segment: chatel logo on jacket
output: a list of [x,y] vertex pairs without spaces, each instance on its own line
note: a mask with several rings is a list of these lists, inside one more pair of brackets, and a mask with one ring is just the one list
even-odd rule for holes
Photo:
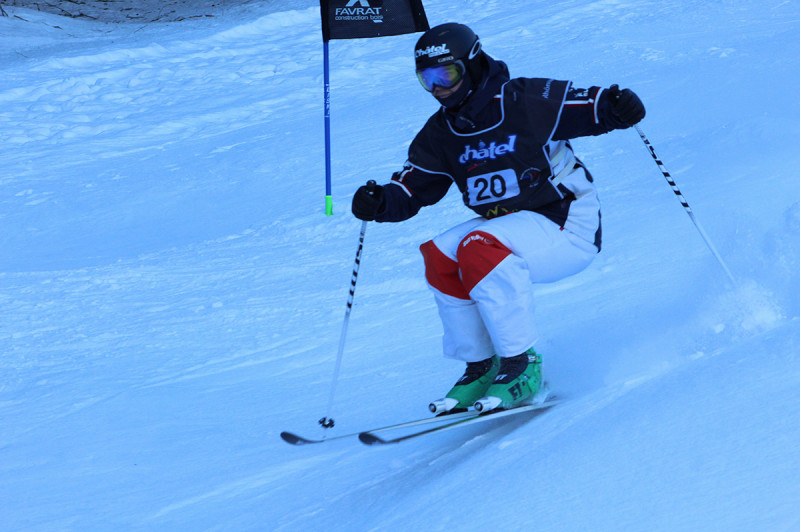
[[493,141],[487,146],[483,141],[479,142],[477,149],[473,148],[469,143],[465,147],[465,151],[459,156],[459,162],[463,164],[467,163],[473,160],[478,160],[495,159],[499,157],[515,151],[516,135],[510,135],[507,142],[499,144]]

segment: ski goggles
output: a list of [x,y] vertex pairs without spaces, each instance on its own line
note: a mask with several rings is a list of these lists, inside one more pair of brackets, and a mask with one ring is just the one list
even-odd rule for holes
[[421,84],[427,91],[432,92],[436,86],[448,89],[456,85],[464,77],[465,68],[462,60],[445,65],[436,66],[417,71],[417,76]]

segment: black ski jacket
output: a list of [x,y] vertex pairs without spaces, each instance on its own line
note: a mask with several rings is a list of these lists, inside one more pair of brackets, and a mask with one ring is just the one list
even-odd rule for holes
[[[570,82],[543,78],[510,78],[506,65],[487,56],[488,71],[461,109],[453,112],[442,107],[430,118],[409,147],[407,163],[384,188],[383,202],[376,215],[377,222],[399,222],[414,216],[422,207],[434,204],[443,198],[452,184],[456,184],[466,206],[479,215],[490,218],[522,210],[538,211],[563,227],[576,193],[564,179],[582,164],[573,154],[569,139],[600,134],[627,127],[614,117],[606,90],[595,86],[585,89],[574,88]],[[587,185],[591,186],[592,177],[586,172]]]

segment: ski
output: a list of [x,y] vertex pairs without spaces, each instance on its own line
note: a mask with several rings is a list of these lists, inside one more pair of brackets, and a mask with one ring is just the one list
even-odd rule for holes
[[459,419],[451,421],[445,424],[389,439],[384,439],[374,433],[378,431],[369,431],[360,433],[358,437],[361,442],[367,445],[398,443],[425,435],[441,432],[455,428],[525,413],[534,413],[538,415],[560,403],[562,399],[552,398],[540,403],[513,407],[508,409],[496,410],[481,414],[477,414],[473,411],[466,412],[467,415]]
[[358,436],[365,433],[372,434],[399,429],[410,428],[422,425],[450,422],[475,416],[475,412],[470,410],[451,413],[446,413],[435,416],[385,426],[369,430],[335,436],[330,438],[316,439],[311,439],[286,431],[281,432],[280,437],[289,444],[298,445],[315,444],[338,440]]

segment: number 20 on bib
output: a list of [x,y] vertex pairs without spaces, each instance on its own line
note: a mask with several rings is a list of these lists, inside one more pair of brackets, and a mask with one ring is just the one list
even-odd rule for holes
[[467,189],[470,205],[479,205],[487,203],[497,202],[520,195],[520,191],[516,173],[513,169],[506,169],[490,173],[469,177],[467,180]]

